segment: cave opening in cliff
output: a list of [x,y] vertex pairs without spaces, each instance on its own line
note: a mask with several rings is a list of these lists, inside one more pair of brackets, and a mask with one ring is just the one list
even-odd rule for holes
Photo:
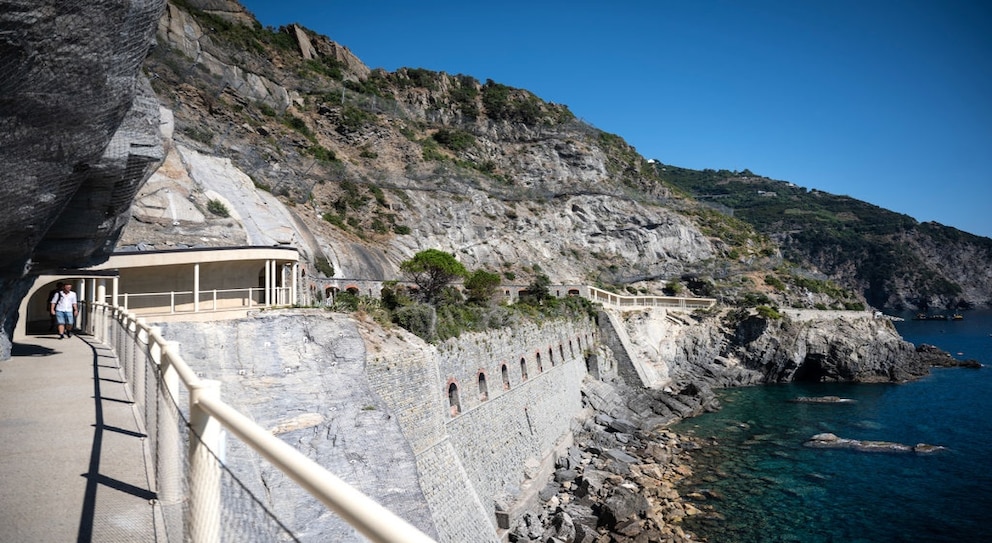
[[806,357],[801,365],[797,369],[793,377],[794,382],[822,382],[827,374],[823,364],[823,356],[811,354]]

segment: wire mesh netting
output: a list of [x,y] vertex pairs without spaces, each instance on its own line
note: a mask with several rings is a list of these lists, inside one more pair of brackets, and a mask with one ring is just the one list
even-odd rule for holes
[[[147,436],[146,443],[150,464],[147,468],[156,506],[155,531],[160,541],[175,542],[189,541],[195,524],[199,532],[194,540],[204,540],[204,529],[211,534],[205,540],[225,542],[260,542],[299,541],[296,537],[238,477],[223,460],[222,451],[211,450],[190,427],[188,407],[188,394],[183,390],[169,390],[153,352],[156,348],[133,329],[128,331],[119,320],[107,319],[106,342],[113,346],[132,392],[136,408]],[[209,476],[191,481],[191,463],[189,455],[191,449],[197,449],[201,460],[207,463]]]
[[84,265],[109,251],[126,220],[133,195],[163,157],[157,134],[158,104],[139,70],[150,47],[157,23],[165,4],[164,0],[99,0],[80,2],[73,0],[0,0],[0,127],[0,165],[4,168],[3,198],[0,204],[0,267],[7,271],[23,270],[44,271],[64,266]]

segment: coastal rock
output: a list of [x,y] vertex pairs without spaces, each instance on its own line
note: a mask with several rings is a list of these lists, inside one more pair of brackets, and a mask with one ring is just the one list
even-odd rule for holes
[[917,354],[928,364],[933,367],[955,367],[980,368],[983,366],[975,359],[959,360],[955,358],[949,353],[935,346],[927,344],[921,344],[916,347]]
[[828,404],[837,403],[855,403],[856,400],[848,398],[843,398],[836,396],[821,396],[819,397],[798,397],[790,399],[789,401],[795,403],[824,403]]
[[805,446],[815,448],[849,449],[861,452],[876,452],[905,453],[914,452],[920,454],[930,454],[947,449],[941,446],[922,443],[912,446],[893,442],[868,440],[860,440],[841,438],[832,433],[821,433],[813,436],[804,443]]

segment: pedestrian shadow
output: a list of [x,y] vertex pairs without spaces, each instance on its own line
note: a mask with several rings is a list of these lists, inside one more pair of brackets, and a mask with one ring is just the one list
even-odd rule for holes
[[41,345],[13,342],[11,349],[11,357],[27,357],[50,356],[57,354],[60,351]]
[[86,341],[92,350],[93,384],[93,394],[95,413],[94,431],[88,471],[81,475],[87,480],[77,537],[77,543],[88,543],[92,542],[96,513],[97,493],[101,486],[129,494],[148,501],[156,500],[157,496],[154,491],[124,482],[101,473],[101,457],[103,450],[104,432],[115,432],[140,439],[146,435],[106,424],[104,414],[103,401],[132,404],[130,400],[123,400],[105,396],[100,387],[105,380],[100,374],[100,369],[110,367],[100,363],[102,358],[107,358],[98,349],[96,344]]

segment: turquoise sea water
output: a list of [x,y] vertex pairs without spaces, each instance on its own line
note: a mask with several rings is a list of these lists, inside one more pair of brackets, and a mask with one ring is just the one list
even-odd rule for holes
[[[964,321],[904,321],[896,326],[909,342],[934,344],[961,358],[975,358],[987,366],[981,369],[935,369],[929,377],[908,384],[796,384],[753,387],[721,391],[722,410],[679,423],[674,430],[718,441],[695,454],[695,476],[681,491],[707,490],[712,497],[704,502],[723,518],[686,520],[686,528],[712,542],[967,542],[992,541],[992,311],[967,311]],[[891,441],[908,444],[927,443],[948,447],[946,451],[930,455],[861,452],[805,448],[801,443],[819,432],[831,432],[845,438]],[[787,401],[796,396],[836,395],[858,400],[849,404],[800,404]]]

